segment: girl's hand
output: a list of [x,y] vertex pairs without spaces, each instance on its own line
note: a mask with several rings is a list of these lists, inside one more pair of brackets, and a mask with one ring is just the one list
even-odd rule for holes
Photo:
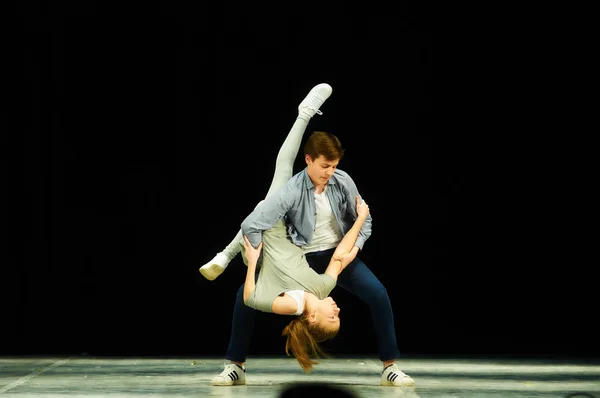
[[359,218],[361,216],[365,218],[369,215],[370,211],[369,212],[369,207],[364,200],[363,200],[358,196],[356,196],[356,207]]
[[258,259],[263,245],[263,242],[261,242],[256,250],[249,241],[246,235],[244,235],[245,245],[245,253],[249,264],[250,263],[257,264]]
[[332,259],[334,261],[340,261],[342,265],[342,269],[343,269],[355,259],[357,254],[357,250],[353,250],[343,255],[337,256],[333,256]]

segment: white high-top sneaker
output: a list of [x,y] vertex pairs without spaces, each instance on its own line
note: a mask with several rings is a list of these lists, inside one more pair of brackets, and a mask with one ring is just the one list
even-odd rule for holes
[[325,83],[321,83],[312,88],[311,90],[298,107],[299,115],[303,115],[311,118],[316,114],[314,113],[321,115],[322,113],[319,109],[320,107],[331,94],[332,92],[332,88],[329,84]]
[[212,379],[211,384],[215,386],[246,385],[246,368],[234,363],[229,363],[224,365],[224,371],[220,374]]
[[204,265],[199,269],[200,273],[207,279],[212,281],[218,277],[225,269],[229,265],[230,259],[226,255],[221,252],[216,255],[213,259]]

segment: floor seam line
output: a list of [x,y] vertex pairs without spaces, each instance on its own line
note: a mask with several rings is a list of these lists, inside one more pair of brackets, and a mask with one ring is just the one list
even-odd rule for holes
[[51,369],[62,365],[68,362],[71,359],[69,358],[57,361],[48,366],[24,376],[0,389],[0,394],[1,394],[23,384],[29,380]]

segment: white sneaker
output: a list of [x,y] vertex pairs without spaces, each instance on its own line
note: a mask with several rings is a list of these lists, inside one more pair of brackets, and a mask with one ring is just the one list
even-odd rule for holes
[[412,387],[416,384],[412,378],[401,371],[396,364],[391,364],[384,368],[381,378],[380,385],[385,386],[408,387]]
[[326,99],[330,96],[332,92],[332,88],[329,84],[325,83],[321,83],[312,88],[311,90],[298,107],[299,113],[308,116],[310,119],[316,113],[320,115],[323,113],[319,109]]
[[230,260],[227,256],[219,252],[213,259],[204,265],[199,269],[200,273],[208,280],[213,280],[217,278],[225,269],[228,265]]
[[224,371],[220,374],[212,379],[211,384],[215,386],[246,385],[246,368],[234,363],[228,363],[224,365]]

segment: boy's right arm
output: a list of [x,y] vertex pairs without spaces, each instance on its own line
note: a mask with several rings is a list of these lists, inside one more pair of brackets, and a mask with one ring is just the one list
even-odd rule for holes
[[247,236],[249,241],[256,249],[262,240],[262,232],[271,228],[275,223],[283,218],[291,206],[287,187],[284,187],[258,205],[241,223],[242,234]]

